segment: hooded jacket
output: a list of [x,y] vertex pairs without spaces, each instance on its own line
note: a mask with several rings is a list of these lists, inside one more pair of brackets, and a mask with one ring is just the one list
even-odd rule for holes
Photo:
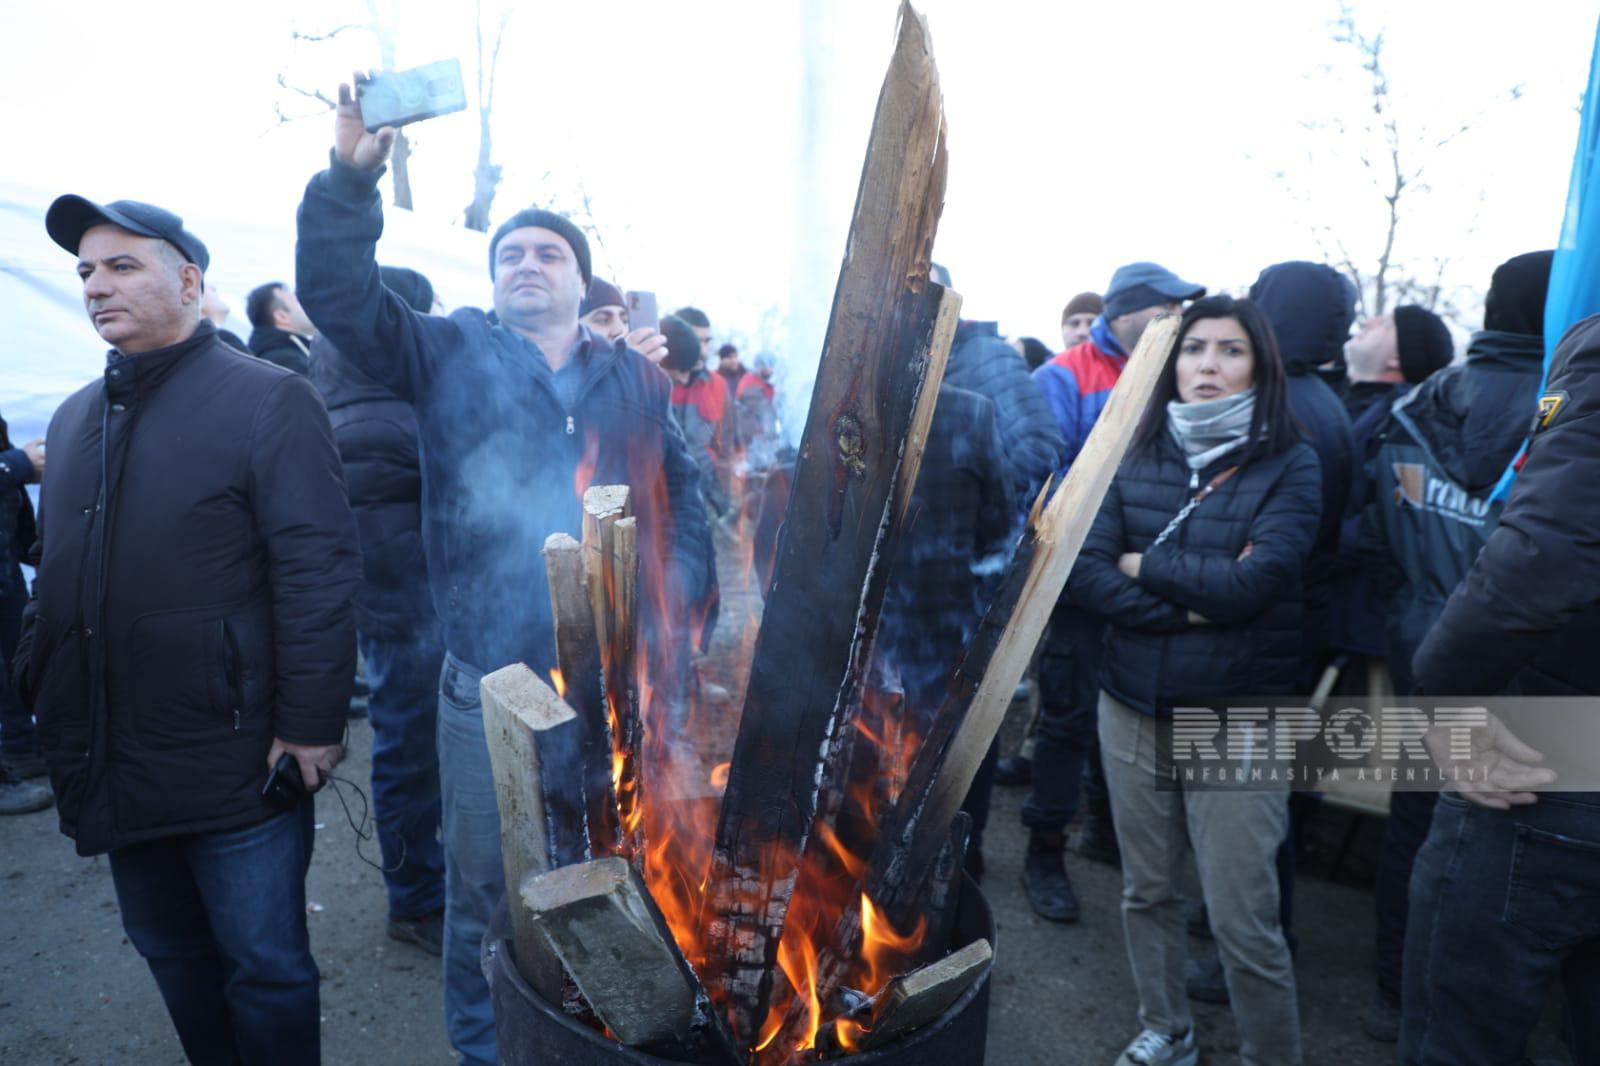
[[1014,512],[1018,524],[1031,507],[1043,485],[1064,463],[1064,443],[1047,404],[1021,356],[1000,338],[996,322],[961,321],[957,327],[943,382],[987,397],[996,405],[1000,438],[1016,506]]
[[1328,632],[1332,577],[1338,552],[1340,532],[1357,458],[1350,420],[1338,395],[1314,373],[1317,366],[1340,358],[1354,315],[1355,292],[1347,278],[1329,266],[1307,262],[1287,262],[1266,268],[1248,292],[1272,325],[1284,364],[1290,407],[1316,453],[1321,470],[1321,520],[1307,566],[1305,588],[1306,610],[1305,643],[1307,674],[1302,680],[1310,682],[1309,670],[1324,651]]
[[1081,451],[1127,362],[1128,354],[1119,346],[1103,315],[1093,323],[1091,339],[1057,355],[1032,372],[1032,378],[1043,394],[1065,442],[1065,453],[1060,469],[1063,474]]
[[307,340],[296,334],[273,327],[255,327],[248,342],[250,354],[303,376],[308,376],[310,369],[310,350]]
[[1361,555],[1372,563],[1385,608],[1387,630],[1397,689],[1404,694],[1413,690],[1408,668],[1412,656],[1499,521],[1500,505],[1490,501],[1491,493],[1528,432],[1543,370],[1543,342],[1538,336],[1486,331],[1473,335],[1465,362],[1437,372],[1395,404],[1367,472],[1374,492],[1362,520]]
[[637,521],[642,578],[646,625],[683,617],[707,595],[709,534],[697,473],[669,409],[671,383],[664,373],[622,342],[605,343],[580,326],[583,378],[570,411],[563,403],[538,346],[474,308],[459,308],[447,317],[419,314],[381,285],[373,251],[383,225],[377,173],[336,163],[311,179],[298,213],[296,293],[309,315],[349,361],[413,407],[418,421],[423,477],[424,536],[433,601],[450,651],[485,673],[521,661],[542,675],[554,664],[555,644],[542,546],[551,533],[581,534],[581,489],[592,484],[628,484]]
[[[1297,684],[1302,644],[1304,567],[1318,524],[1320,500],[1319,468],[1314,451],[1305,443],[1247,461],[1199,504],[1163,545],[1151,545],[1200,486],[1237,461],[1225,456],[1193,479],[1179,447],[1165,432],[1152,444],[1129,453],[1116,475],[1068,580],[1069,601],[1107,620],[1101,680],[1104,691],[1135,710],[1165,717],[1176,703],[1289,693]],[[1118,570],[1118,558],[1128,552],[1144,553],[1137,582]],[[1190,610],[1208,619],[1210,624],[1190,624]]]
[[226,347],[204,321],[190,338],[170,348],[111,359],[103,377],[66,399],[48,429],[49,466],[38,517],[42,556],[17,655],[19,691],[35,713],[64,831],[84,856],[171,835],[240,829],[277,814],[261,797],[273,737],[304,745],[334,745],[342,738],[356,661],[350,601],[361,575],[355,536],[338,456],[322,402],[307,380]]

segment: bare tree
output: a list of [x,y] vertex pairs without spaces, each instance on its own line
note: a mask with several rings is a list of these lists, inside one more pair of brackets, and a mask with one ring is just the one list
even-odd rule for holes
[[492,131],[491,126],[498,61],[510,15],[509,9],[502,13],[496,27],[489,59],[485,63],[482,5],[479,0],[475,5],[479,112],[479,147],[477,164],[474,173],[473,198],[465,210],[464,223],[467,228],[481,232],[488,232],[491,206],[501,177],[501,167],[492,162]]

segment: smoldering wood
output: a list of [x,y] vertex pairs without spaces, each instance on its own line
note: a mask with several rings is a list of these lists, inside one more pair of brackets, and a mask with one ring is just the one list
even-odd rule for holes
[[643,757],[644,735],[639,684],[638,615],[639,560],[637,552],[637,518],[625,516],[613,524],[611,620],[610,644],[604,655],[607,697],[616,726],[615,752],[618,762],[614,784],[622,835],[622,851],[642,873],[645,858]]
[[591,852],[600,855],[615,853],[621,842],[619,818],[612,778],[612,728],[603,689],[600,651],[581,544],[563,532],[549,536],[544,547],[556,642],[557,662],[565,688],[563,697],[578,715],[583,725],[583,767]]
[[947,167],[941,97],[925,22],[906,4],[900,12],[899,39],[881,93],[779,547],[715,841],[704,921],[714,967],[708,978],[730,1009],[734,1035],[747,1044],[764,1019],[788,904],[811,829],[825,762],[838,733],[851,677],[864,669],[863,653],[882,603],[883,581],[871,582],[875,565],[893,556],[899,516],[918,457],[905,444],[925,437],[948,349],[935,351],[944,292],[928,280],[931,249],[942,202]]
[[868,1029],[860,1038],[860,1051],[870,1051],[883,1046],[938,1019],[973,985],[992,962],[993,952],[988,940],[978,940],[940,960],[896,978],[890,982],[875,1000]]
[[[485,676],[480,683],[482,712],[501,823],[502,858],[506,885],[519,885],[527,875],[588,858],[581,757],[582,726],[575,711],[524,664],[514,664]],[[526,916],[513,909],[511,917],[518,969],[529,983],[552,1003],[562,1003],[560,967],[533,932]]]
[[[905,789],[874,848],[862,888],[894,929],[913,926],[927,880],[947,837],[951,823],[1003,719],[1004,712],[1066,584],[1067,578],[1141,417],[1174,342],[1181,319],[1168,314],[1150,323],[1124,370],[1083,449],[1053,497],[1037,501],[1001,585],[950,684],[929,733],[919,749]],[[817,989],[824,1002],[845,979],[862,940],[858,911],[846,909],[830,942],[819,948]],[[799,1023],[793,1015],[785,1028]]]
[[743,1060],[725,1028],[703,1028],[716,1012],[706,1012],[703,989],[683,956],[637,870],[619,855],[529,875],[519,886],[520,909],[550,953],[560,961],[600,1021],[624,1044],[661,1053],[694,1054],[703,1061],[738,1062]]
[[925,901],[921,909],[928,917],[927,933],[913,958],[914,964],[922,964],[937,958],[949,950],[954,933],[960,900],[965,856],[970,839],[972,819],[965,811],[958,811],[951,821],[948,836],[930,872],[925,891]]

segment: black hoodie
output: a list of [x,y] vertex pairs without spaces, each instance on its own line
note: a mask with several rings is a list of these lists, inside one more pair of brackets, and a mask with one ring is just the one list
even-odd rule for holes
[[1354,289],[1341,273],[1326,265],[1307,262],[1286,262],[1266,268],[1248,293],[1272,324],[1286,370],[1289,404],[1316,452],[1321,470],[1322,511],[1317,537],[1307,564],[1305,579],[1306,617],[1306,684],[1326,644],[1332,576],[1338,549],[1340,530],[1357,458],[1350,420],[1338,395],[1313,373],[1318,366],[1340,358],[1354,315]]

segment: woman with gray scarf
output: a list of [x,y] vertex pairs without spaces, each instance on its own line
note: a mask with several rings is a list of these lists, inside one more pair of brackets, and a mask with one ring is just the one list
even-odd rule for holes
[[1274,856],[1285,834],[1287,781],[1197,787],[1175,763],[1170,727],[1173,706],[1226,705],[1233,698],[1289,694],[1294,688],[1301,646],[1302,572],[1316,533],[1321,503],[1319,462],[1289,413],[1282,364],[1270,326],[1251,301],[1220,296],[1201,299],[1188,308],[1149,409],[1085,544],[1068,585],[1072,600],[1108,621],[1101,679],[1100,740],[1124,870],[1123,928],[1139,998],[1140,1033],[1117,1061],[1132,1066],[1193,1066],[1199,1055],[1184,986],[1185,927],[1180,876],[1186,844],[1192,842],[1212,929],[1219,947],[1246,1066],[1300,1063],[1301,1051],[1293,965],[1280,923]]

